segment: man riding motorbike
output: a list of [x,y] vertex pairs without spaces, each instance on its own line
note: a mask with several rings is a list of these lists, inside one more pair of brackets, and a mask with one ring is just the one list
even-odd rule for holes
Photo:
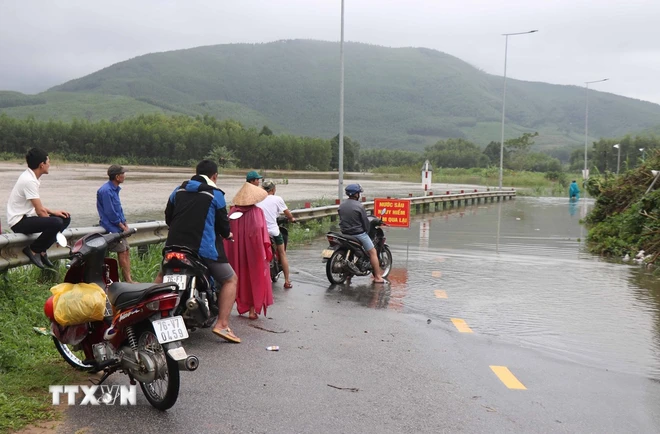
[[363,190],[360,184],[350,184],[344,189],[348,199],[342,202],[338,209],[340,220],[339,226],[342,233],[353,236],[360,240],[364,249],[369,255],[370,262],[372,267],[373,283],[384,283],[378,257],[377,252],[371,239],[368,234],[369,228],[369,221],[364,207],[360,201],[360,194]]

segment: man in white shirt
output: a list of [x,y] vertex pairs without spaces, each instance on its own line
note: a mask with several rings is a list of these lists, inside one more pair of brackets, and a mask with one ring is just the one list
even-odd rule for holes
[[295,222],[296,220],[281,197],[275,195],[276,187],[272,181],[264,181],[262,187],[269,195],[263,200],[255,205],[263,210],[266,221],[268,232],[274,239],[284,274],[285,278],[284,288],[293,288],[289,276],[289,267],[285,249],[284,241],[277,222],[277,218],[282,211],[290,222]]
[[42,269],[46,266],[54,267],[48,258],[46,252],[56,239],[56,234],[67,228],[70,222],[70,214],[65,211],[48,209],[42,204],[39,193],[40,181],[41,176],[49,173],[50,161],[48,155],[44,150],[37,148],[31,148],[26,155],[27,170],[20,175],[10,194],[7,205],[7,214],[8,224],[15,233],[31,234],[41,232],[41,234],[30,246],[26,246],[23,250],[33,264]]

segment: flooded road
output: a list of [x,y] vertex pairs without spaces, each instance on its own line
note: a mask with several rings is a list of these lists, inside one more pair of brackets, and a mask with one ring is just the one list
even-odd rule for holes
[[[660,286],[657,280],[641,267],[607,262],[586,252],[582,242],[587,232],[578,222],[591,204],[583,201],[576,206],[561,198],[519,198],[514,201],[476,206],[425,216],[414,221],[410,229],[386,228],[387,243],[392,247],[395,267],[390,277],[391,288],[373,290],[367,278],[356,278],[351,288],[331,287],[326,294],[329,299],[352,299],[370,307],[393,309],[405,313],[420,314],[453,328],[451,318],[462,319],[474,333],[489,336],[575,363],[660,380]],[[321,241],[311,246],[290,251],[290,264],[301,272],[295,279],[311,282],[325,279],[324,264],[309,262],[309,258],[318,257],[325,243]]]

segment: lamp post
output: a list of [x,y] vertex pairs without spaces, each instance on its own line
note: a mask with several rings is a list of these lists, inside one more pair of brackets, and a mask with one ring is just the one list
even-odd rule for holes
[[612,146],[618,150],[617,159],[617,175],[619,174],[620,162],[620,153],[621,149],[620,144],[616,144]]
[[594,83],[603,82],[610,79],[606,78],[604,79],[598,80],[585,82],[586,87],[585,98],[585,150],[584,163],[583,178],[584,180],[588,179],[587,153],[588,141],[588,95],[589,85]]
[[506,93],[506,79],[507,63],[508,41],[508,37],[512,36],[528,34],[538,32],[538,30],[531,30],[531,31],[512,33],[502,34],[505,38],[505,45],[504,68],[504,82],[503,87],[502,110],[501,133],[500,156],[499,181],[499,190],[502,190],[503,170],[503,160],[504,138],[505,111]]
[[344,46],[344,0],[341,0],[341,21],[340,44],[340,111],[339,115],[340,119],[338,143],[338,199],[341,201],[343,197],[343,167],[344,145]]

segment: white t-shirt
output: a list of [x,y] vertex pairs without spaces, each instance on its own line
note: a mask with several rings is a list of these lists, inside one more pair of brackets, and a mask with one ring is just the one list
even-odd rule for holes
[[281,197],[274,195],[269,195],[263,200],[255,205],[263,210],[267,224],[268,233],[272,236],[276,236],[280,234],[280,231],[277,222],[277,218],[283,211],[288,209],[285,203]]
[[30,199],[40,199],[39,192],[40,182],[32,170],[28,168],[19,177],[10,194],[7,205],[7,219],[10,227],[15,225],[26,215],[32,217],[38,216]]

